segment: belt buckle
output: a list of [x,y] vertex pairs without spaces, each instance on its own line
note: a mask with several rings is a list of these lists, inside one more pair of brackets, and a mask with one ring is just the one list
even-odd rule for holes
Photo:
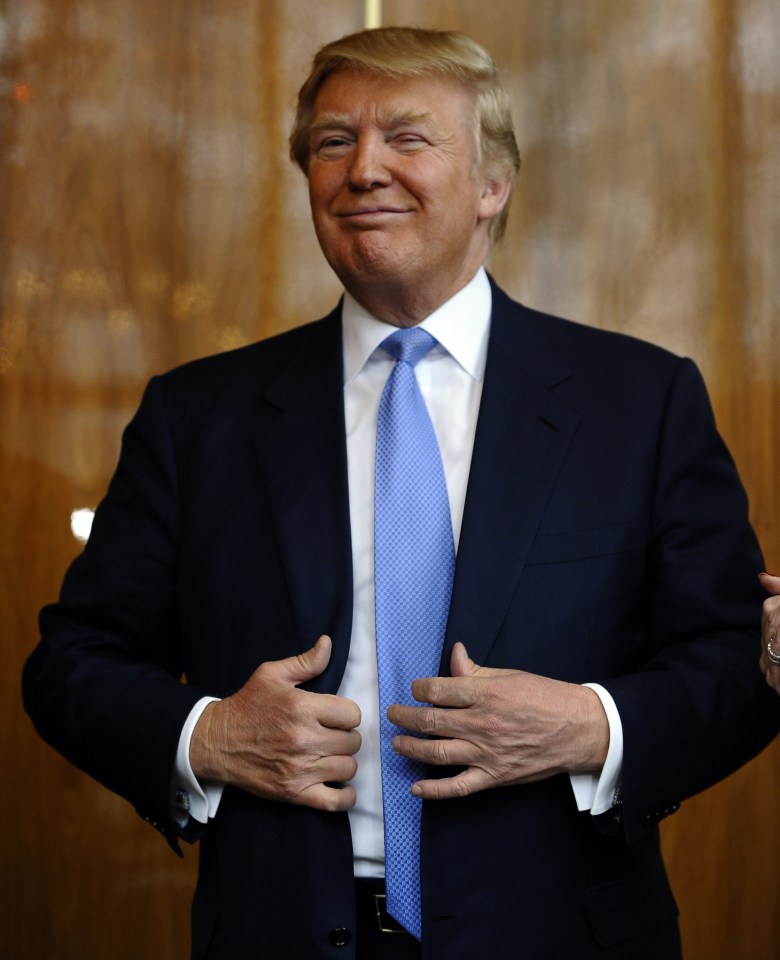
[[[397,934],[401,934],[406,932],[405,928],[401,925],[387,912],[386,905],[386,894],[380,893],[375,894],[371,894],[374,900],[375,912],[380,933]],[[386,926],[387,923],[395,924],[395,926]]]

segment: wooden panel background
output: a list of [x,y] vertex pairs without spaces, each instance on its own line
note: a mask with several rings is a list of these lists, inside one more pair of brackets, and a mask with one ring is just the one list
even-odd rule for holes
[[[188,955],[187,919],[197,851],[180,864],[124,802],[98,787],[38,741],[21,709],[18,675],[36,639],[36,611],[55,594],[67,562],[80,549],[69,530],[70,512],[98,501],[115,463],[120,434],[149,376],[180,361],[256,339],[329,310],[338,292],[310,229],[303,179],[286,159],[285,139],[295,92],[315,47],[364,23],[361,0],[259,0],[169,0],[159,5],[116,0],[0,0],[0,619],[4,667],[0,676],[0,956],[9,960],[117,960]],[[778,337],[780,206],[780,6],[773,0],[431,0],[387,0],[383,22],[462,28],[487,44],[500,60],[512,94],[524,165],[505,244],[492,263],[499,280],[525,303],[593,324],[634,333],[696,358],[708,379],[722,431],[740,464],[770,568],[780,568],[780,351]],[[692,960],[772,960],[780,951],[780,753],[775,745],[738,774],[690,802],[664,826],[664,844],[682,911],[685,945]]]

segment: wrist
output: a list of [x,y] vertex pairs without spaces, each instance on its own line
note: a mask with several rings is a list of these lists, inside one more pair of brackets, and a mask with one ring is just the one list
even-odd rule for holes
[[192,732],[189,748],[189,762],[193,773],[198,780],[207,781],[220,781],[224,779],[221,774],[220,765],[216,758],[217,752],[214,746],[214,739],[213,722],[215,718],[215,711],[220,707],[220,701],[215,701],[208,704],[204,709]]
[[590,687],[578,686],[575,701],[575,733],[573,739],[575,750],[574,764],[571,772],[600,771],[606,762],[610,740],[610,730],[609,721],[600,697]]

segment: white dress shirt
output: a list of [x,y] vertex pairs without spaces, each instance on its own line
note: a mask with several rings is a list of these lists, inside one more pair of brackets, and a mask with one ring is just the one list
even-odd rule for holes
[[[350,813],[356,876],[383,876],[384,868],[378,692],[374,615],[373,548],[374,455],[379,398],[395,361],[378,346],[395,329],[369,314],[347,293],[343,305],[345,416],[353,564],[354,602],[351,642],[345,673],[338,693],[360,705],[362,746],[357,756],[358,770],[353,780],[358,802]],[[470,283],[419,325],[439,341],[414,367],[440,446],[448,492],[456,551],[458,544],[486,362],[491,309],[491,289],[484,269],[480,269]],[[601,775],[582,774],[570,776],[578,809],[598,814],[611,808],[622,765],[622,725],[611,695],[597,685],[590,685],[601,699],[610,724],[610,747]],[[215,814],[221,792],[220,785],[206,784],[202,790],[189,769],[188,754],[192,729],[210,697],[196,704],[182,733],[174,779],[174,805],[181,821],[188,815],[202,822]]]

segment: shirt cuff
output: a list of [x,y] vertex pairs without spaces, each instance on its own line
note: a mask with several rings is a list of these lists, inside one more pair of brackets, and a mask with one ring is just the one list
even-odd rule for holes
[[217,702],[218,698],[204,697],[195,704],[185,722],[180,736],[172,779],[171,800],[172,813],[179,827],[184,828],[191,818],[205,824],[215,816],[224,790],[224,783],[205,781],[201,783],[195,776],[191,768],[189,757],[189,751],[192,733],[206,706],[212,702]]
[[594,683],[586,683],[585,686],[593,690],[599,697],[608,719],[610,738],[607,756],[600,774],[593,773],[569,774],[577,805],[579,811],[589,811],[595,816],[609,811],[616,805],[617,793],[622,772],[623,748],[623,740],[622,723],[616,706],[612,697],[604,687]]

